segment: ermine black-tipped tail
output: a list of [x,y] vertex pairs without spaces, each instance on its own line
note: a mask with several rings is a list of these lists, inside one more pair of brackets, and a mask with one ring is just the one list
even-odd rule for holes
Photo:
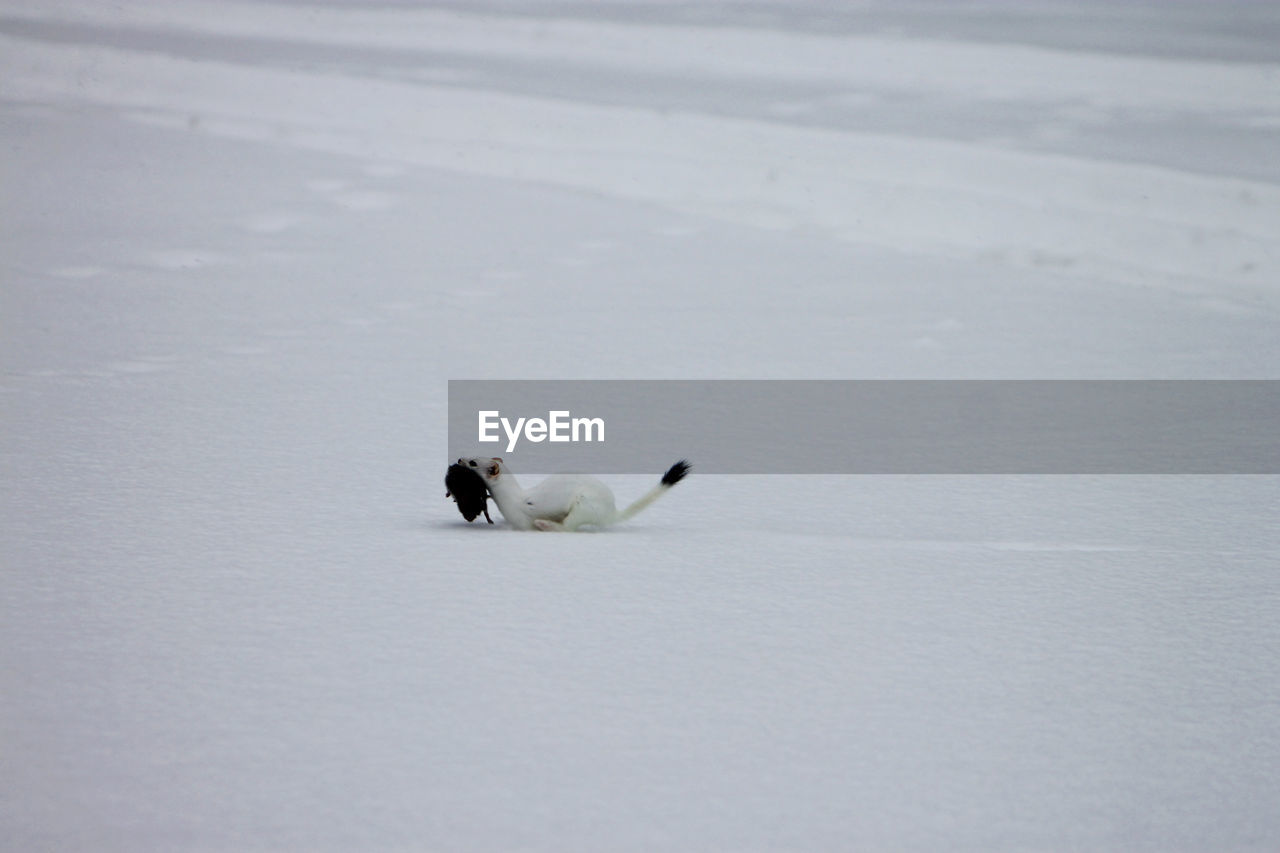
[[632,517],[651,504],[666,492],[669,488],[682,480],[691,468],[687,460],[680,460],[664,474],[660,483],[628,507],[616,514],[614,521],[624,521]]
[[662,485],[669,487],[674,485],[682,480],[686,475],[691,467],[687,460],[680,460],[669,468],[663,476],[661,481]]

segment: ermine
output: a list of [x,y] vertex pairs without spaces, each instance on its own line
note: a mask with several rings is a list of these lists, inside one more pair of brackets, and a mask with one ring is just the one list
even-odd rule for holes
[[456,464],[474,469],[479,473],[503,516],[516,530],[575,531],[585,526],[604,527],[630,519],[655,501],[685,476],[690,468],[688,461],[681,460],[669,468],[658,485],[621,511],[616,510],[613,493],[605,484],[590,476],[565,474],[551,476],[527,491],[520,486],[500,457],[458,459]]

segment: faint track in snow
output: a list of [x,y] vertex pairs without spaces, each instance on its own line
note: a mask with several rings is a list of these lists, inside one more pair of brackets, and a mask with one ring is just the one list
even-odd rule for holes
[[402,64],[428,53],[502,61],[516,59],[684,78],[837,82],[858,96],[877,91],[940,92],[965,98],[1075,102],[1101,107],[1205,111],[1246,110],[1277,111],[1277,96],[1264,85],[1280,80],[1280,71],[1266,63],[1192,61],[996,43],[885,35],[829,34],[722,25],[700,26],[473,13],[442,9],[307,7],[304,14],[291,5],[230,0],[189,0],[181,4],[131,4],[125,11],[88,0],[60,0],[5,13],[11,27],[75,37],[98,28],[102,37],[155,43],[166,38],[190,49],[191,39],[239,39],[247,49],[257,42],[268,51],[243,50],[242,56],[268,62],[271,53],[289,55],[288,48],[326,47],[348,52],[348,63],[360,66],[379,53]]
[[197,114],[201,132],[395,162],[567,187],[762,227],[828,229],[845,239],[895,249],[1034,267],[1053,257],[1060,273],[1105,280],[1214,289],[1223,285],[1268,292],[1280,278],[1280,186],[1190,175],[1164,169],[1011,151],[971,144],[832,131],[736,119],[574,103],[502,94],[175,58],[93,46],[73,48],[4,38],[2,96],[14,99],[93,103],[184,127]]

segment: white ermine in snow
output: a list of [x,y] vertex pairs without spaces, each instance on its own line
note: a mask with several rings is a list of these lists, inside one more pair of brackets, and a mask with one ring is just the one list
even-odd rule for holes
[[664,474],[659,484],[622,511],[616,510],[613,493],[605,484],[590,476],[565,474],[551,476],[527,491],[522,488],[500,458],[459,458],[456,464],[476,470],[481,476],[501,513],[512,527],[519,530],[574,531],[584,526],[603,527],[627,520],[647,507],[685,476],[691,466],[684,460],[677,462]]

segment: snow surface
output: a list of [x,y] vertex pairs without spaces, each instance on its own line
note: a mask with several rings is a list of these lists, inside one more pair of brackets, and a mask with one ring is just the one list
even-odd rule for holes
[[[10,850],[710,850],[714,849],[1263,850],[1280,848],[1280,484],[1276,477],[710,477],[696,474],[628,526],[595,535],[551,536],[464,523],[444,495],[447,378],[1280,378],[1280,10],[1265,3],[599,2],[380,3],[0,1],[0,847]],[[642,493],[650,478],[610,477],[621,503]]]

